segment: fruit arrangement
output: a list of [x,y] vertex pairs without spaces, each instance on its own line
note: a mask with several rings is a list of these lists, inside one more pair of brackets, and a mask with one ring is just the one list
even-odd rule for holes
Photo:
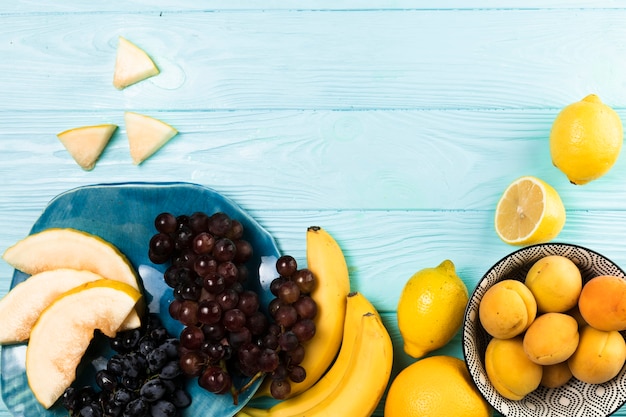
[[[246,408],[252,414],[301,413],[293,410],[348,410],[346,398],[358,396],[362,401],[352,403],[353,415],[369,415],[379,402],[390,378],[393,355],[391,340],[376,310],[361,293],[351,293],[347,266],[339,245],[322,227],[310,227],[307,231],[307,267],[302,269],[291,255],[280,256],[276,262],[276,276],[268,287],[274,298],[264,306],[258,294],[246,286],[250,274],[247,263],[255,249],[244,237],[243,224],[222,212],[173,215],[165,211],[154,219],[155,234],[146,245],[149,259],[156,265],[164,265],[163,282],[171,288],[168,314],[183,325],[180,334],[169,334],[158,318],[146,310],[141,279],[121,252],[110,243],[94,235],[72,228],[49,228],[24,238],[6,251],[3,259],[29,276],[0,300],[0,314],[8,325],[1,328],[2,344],[27,342],[27,378],[35,397],[45,408],[62,404],[72,416],[175,416],[194,401],[185,388],[191,382],[216,395],[231,394],[234,402],[257,378],[266,380],[257,393],[285,400],[268,410]],[[90,386],[75,385],[82,358],[104,341],[109,345],[113,352],[99,368]],[[43,341],[57,338],[53,350]],[[362,368],[364,360],[373,364],[371,368]],[[364,387],[368,375],[377,376]],[[88,306],[83,312],[76,304]]]
[[626,342],[619,332],[626,329],[626,310],[622,296],[626,290],[626,281],[615,276],[603,275],[592,277],[584,285],[579,268],[571,259],[560,255],[548,255],[534,262],[528,271],[523,282],[515,279],[504,279],[489,287],[482,297],[478,310],[480,323],[487,333],[492,337],[487,346],[484,360],[488,378],[497,391],[504,397],[513,400],[521,400],[541,385],[550,388],[560,387],[568,382],[572,376],[585,383],[596,384],[607,382],[616,376],[626,362]]

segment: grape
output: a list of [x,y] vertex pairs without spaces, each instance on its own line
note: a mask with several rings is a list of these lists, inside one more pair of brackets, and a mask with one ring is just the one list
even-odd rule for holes
[[243,329],[246,323],[246,317],[244,313],[240,310],[235,308],[227,311],[223,314],[222,322],[227,331],[232,332],[237,332]]
[[174,241],[170,235],[165,233],[156,233],[151,239],[149,243],[149,247],[155,255],[169,257],[173,253],[174,247]]
[[306,319],[313,319],[317,314],[317,305],[315,301],[309,296],[301,296],[293,305],[299,317]]
[[176,320],[180,321],[180,313],[182,306],[183,302],[182,301],[178,299],[173,299],[170,303],[168,307],[168,311],[171,317]]
[[209,325],[203,325],[202,328],[203,331],[207,340],[213,341],[217,342],[226,337],[226,330],[221,323],[217,323]]
[[281,400],[286,398],[291,392],[291,387],[289,382],[285,380],[272,380],[270,387],[270,392],[273,398]]
[[248,241],[242,239],[236,240],[235,245],[236,254],[233,260],[238,263],[244,263],[250,260],[253,254],[253,249],[252,245]]
[[279,356],[275,350],[269,348],[265,348],[260,352],[258,360],[258,364],[259,368],[262,372],[269,373],[274,371],[278,367],[279,363]]
[[201,254],[195,258],[193,268],[194,272],[200,277],[204,277],[208,275],[217,273],[218,266],[217,262],[211,255],[207,254]]
[[210,216],[208,224],[209,231],[213,234],[218,237],[222,237],[226,235],[231,229],[232,225],[232,221],[228,215],[222,212],[217,212]]
[[239,299],[237,307],[240,310],[247,316],[251,316],[259,310],[260,304],[258,295],[254,291],[246,290],[239,295]]
[[198,350],[201,346],[204,341],[204,334],[200,327],[193,326],[186,326],[182,331],[180,335],[180,342],[181,346],[187,349],[192,350]]
[[297,269],[297,261],[292,256],[288,255],[284,255],[277,259],[276,265],[276,269],[280,276],[285,277],[289,277],[295,273]]
[[207,232],[202,232],[195,236],[192,241],[192,247],[195,253],[200,254],[198,255],[205,254],[209,254],[212,252],[215,245],[215,237],[211,234]]
[[227,233],[226,231],[225,237],[226,237],[234,241],[239,240],[243,237],[244,229],[243,225],[238,220],[234,219],[231,220],[231,226]]
[[233,349],[239,349],[239,347],[246,343],[250,343],[252,340],[252,335],[249,329],[243,327],[240,331],[232,332],[228,333],[228,339],[229,343]]
[[314,336],[316,332],[316,328],[315,324],[312,320],[308,319],[301,319],[294,324],[291,329],[297,337],[300,342],[305,342],[309,340]]
[[214,324],[220,322],[222,315],[222,308],[218,302],[214,300],[206,300],[198,303],[197,319],[199,323],[206,324]]
[[178,250],[184,249],[190,247],[194,236],[193,232],[190,227],[185,225],[181,225],[176,231],[173,238],[175,247]]
[[292,279],[298,286],[302,294],[309,294],[314,290],[316,283],[314,276],[310,270],[305,268],[300,270],[296,271]]
[[215,274],[207,274],[203,279],[203,287],[208,293],[213,294],[217,294],[222,293],[226,288],[226,284],[223,276]]
[[213,257],[219,262],[231,261],[234,259],[236,252],[236,245],[230,239],[226,238],[221,238],[216,241],[214,246],[212,252]]
[[300,343],[297,337],[293,331],[287,331],[283,333],[278,337],[279,346],[282,350],[288,352],[297,348]]
[[209,392],[220,394],[227,392],[231,388],[232,382],[230,377],[220,366],[208,366],[198,380],[198,384]]
[[109,371],[105,370],[100,370],[95,374],[96,383],[100,389],[107,391],[113,391],[117,385],[117,381],[113,373]]
[[198,323],[198,315],[197,317],[198,309],[198,303],[190,300],[182,301],[178,316],[180,321],[184,324],[190,326],[194,325]]
[[203,354],[199,351],[190,351],[182,354],[179,362],[182,372],[188,376],[199,376],[202,372],[204,368],[205,362],[205,358]]
[[292,368],[289,375],[289,379],[295,383],[299,383],[305,380],[306,376],[306,372],[304,368],[298,365]]
[[124,411],[123,417],[134,417],[145,416],[149,409],[148,405],[142,398],[137,398],[128,403]]
[[299,299],[300,295],[300,289],[296,283],[292,281],[285,281],[278,289],[278,296],[284,303],[289,304],[293,304]]
[[171,380],[181,375],[182,372],[180,368],[180,363],[176,360],[171,360],[163,366],[160,373],[159,372],[159,377],[165,380]]
[[149,380],[142,385],[140,389],[139,393],[143,400],[149,402],[153,402],[159,400],[165,396],[167,390],[165,386],[161,379],[157,377],[157,378]]
[[271,283],[270,284],[270,290],[272,294],[276,297],[278,296],[278,291],[280,287],[283,283],[287,281],[287,279],[283,277],[278,277],[274,279],[273,279]]
[[162,233],[172,233],[176,230],[177,226],[177,219],[173,214],[169,213],[162,213],[157,215],[155,219],[155,226],[156,230]]
[[202,212],[195,212],[189,216],[188,224],[192,231],[196,234],[202,233],[208,231],[208,222],[209,218],[208,215]]
[[295,324],[298,319],[297,313],[295,309],[292,305],[288,304],[281,304],[276,310],[274,314],[274,319],[276,323],[285,328],[289,328]]
[[153,417],[175,417],[177,414],[177,409],[176,405],[169,401],[160,400],[150,405],[150,415]]
[[248,316],[246,321],[246,325],[251,332],[253,336],[261,336],[268,330],[269,321],[266,315],[259,311],[255,311],[254,313]]
[[289,365],[299,365],[304,358],[305,354],[305,347],[300,343],[297,347],[290,351],[285,351],[284,356],[285,362]]
[[230,310],[236,307],[239,301],[239,294],[234,289],[228,288],[224,290],[224,291],[217,295],[217,300],[221,307],[225,310]]
[[237,266],[231,261],[223,261],[218,264],[217,269],[217,274],[223,277],[224,281],[227,286],[231,286],[237,282],[239,278],[239,271]]

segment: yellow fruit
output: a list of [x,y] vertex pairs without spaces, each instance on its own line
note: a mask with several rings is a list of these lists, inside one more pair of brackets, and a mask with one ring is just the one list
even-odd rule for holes
[[32,329],[26,352],[26,372],[29,385],[37,400],[46,408],[50,408],[74,380],[77,367],[90,343],[96,329],[101,330],[107,336],[113,337],[141,297],[141,293],[129,285],[121,282],[107,279],[99,279],[75,288],[63,294],[44,310]]
[[0,344],[12,343],[25,341],[29,338],[31,329],[44,309],[62,294],[76,287],[91,281],[102,279],[100,275],[87,271],[67,269],[56,269],[35,274],[31,276],[10,290],[0,301]]
[[114,74],[113,84],[116,88],[121,90],[131,85],[148,78],[159,74],[159,70],[152,60],[145,51],[123,37],[119,37]]
[[553,239],[561,232],[566,220],[566,214],[564,206],[560,197],[555,189],[542,180],[532,176],[524,176],[511,183],[504,192],[496,206],[495,221],[495,228],[498,235],[504,242],[514,245],[525,245],[548,242]]
[[575,318],[563,313],[546,313],[536,318],[527,330],[523,337],[523,344],[524,350],[530,359],[534,362],[541,365],[551,365],[565,361],[573,354],[577,347],[579,341],[578,324]]
[[548,365],[543,366],[543,373],[540,385],[549,388],[556,388],[564,385],[572,378],[572,373],[567,362],[556,363],[558,364]]
[[486,291],[481,300],[479,307],[479,318],[482,326],[490,335],[497,338],[506,339],[514,337],[520,334],[528,328],[535,319],[537,311],[537,304],[531,292],[522,282],[511,279],[506,279],[495,284]]
[[580,101],[566,106],[557,116],[553,123],[550,135],[550,150],[553,164],[564,173],[573,184],[583,185],[606,174],[615,163],[620,153],[623,140],[623,132],[622,123],[618,114],[611,108],[605,104],[595,95],[591,94]]
[[552,255],[544,257],[533,264],[526,276],[525,283],[534,295],[538,308],[539,312],[565,312],[573,308],[577,305],[582,288],[582,280],[580,271],[573,261],[563,256]]
[[622,368],[626,359],[626,344],[621,334],[616,331],[606,331],[598,330],[590,326],[584,326],[580,332],[580,339],[578,347],[572,356],[567,361],[573,376],[581,381],[592,384],[600,384],[608,381],[617,375]]
[[459,329],[463,320],[464,311],[468,301],[468,292],[466,286],[456,273],[454,264],[449,260],[445,260],[437,267],[423,269],[414,274],[406,283],[400,296],[397,311],[398,326],[404,341],[404,349],[407,354],[415,358],[419,358],[434,350],[443,346],[449,342]]
[[397,375],[390,386],[386,400],[384,412],[385,417],[450,417],[454,416],[473,417],[486,417],[491,416],[493,412],[490,406],[483,398],[471,379],[465,364],[462,360],[448,356],[432,356],[420,360],[408,366]]
[[485,367],[489,380],[497,391],[504,397],[513,400],[520,400],[538,387],[542,379],[543,367],[529,359],[524,350],[522,336],[518,336],[510,339],[501,339],[493,338],[488,344],[485,355]]

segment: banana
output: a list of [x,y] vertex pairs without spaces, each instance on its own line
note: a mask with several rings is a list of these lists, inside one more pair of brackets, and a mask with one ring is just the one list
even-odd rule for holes
[[[346,372],[357,341],[358,335],[362,327],[362,319],[364,315],[369,313],[380,317],[376,309],[362,293],[353,292],[348,295],[346,303],[346,313],[343,328],[343,339],[339,353],[333,365],[318,382],[307,390],[296,396],[280,402],[268,409],[260,409],[247,406],[243,408],[243,412],[252,417],[284,417],[297,416],[305,412],[321,402],[332,393],[341,381]],[[242,414],[237,417],[244,417]]]
[[[336,357],[341,345],[346,309],[346,298],[350,291],[350,283],[347,265],[341,248],[332,236],[319,226],[312,226],[307,229],[306,240],[306,248],[307,266],[316,278],[317,284],[310,296],[317,302],[318,310],[315,319],[316,331],[315,336],[304,346],[307,352],[301,365],[306,371],[306,379],[299,383],[291,382],[291,392],[289,397],[293,397],[314,385],[327,370]],[[270,379],[266,378],[255,397],[270,396]]]
[[[367,417],[371,415],[380,401],[388,384],[391,374],[393,359],[393,348],[391,339],[379,316],[373,313],[366,313],[362,317],[355,343],[343,375],[336,375],[334,386],[324,391],[325,397],[320,398],[318,402],[309,404],[310,408],[301,410],[294,407],[293,413],[284,415],[290,417],[335,417],[339,416],[362,417]],[[245,408],[242,411],[252,417],[276,417],[271,411]]]

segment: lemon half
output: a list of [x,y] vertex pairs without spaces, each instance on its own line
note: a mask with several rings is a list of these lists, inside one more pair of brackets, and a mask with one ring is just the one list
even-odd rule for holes
[[495,228],[498,235],[504,242],[514,245],[525,245],[548,242],[556,237],[562,229],[566,220],[566,212],[560,196],[554,188],[542,180],[532,176],[524,176],[511,183],[504,192],[496,206],[495,219]]

